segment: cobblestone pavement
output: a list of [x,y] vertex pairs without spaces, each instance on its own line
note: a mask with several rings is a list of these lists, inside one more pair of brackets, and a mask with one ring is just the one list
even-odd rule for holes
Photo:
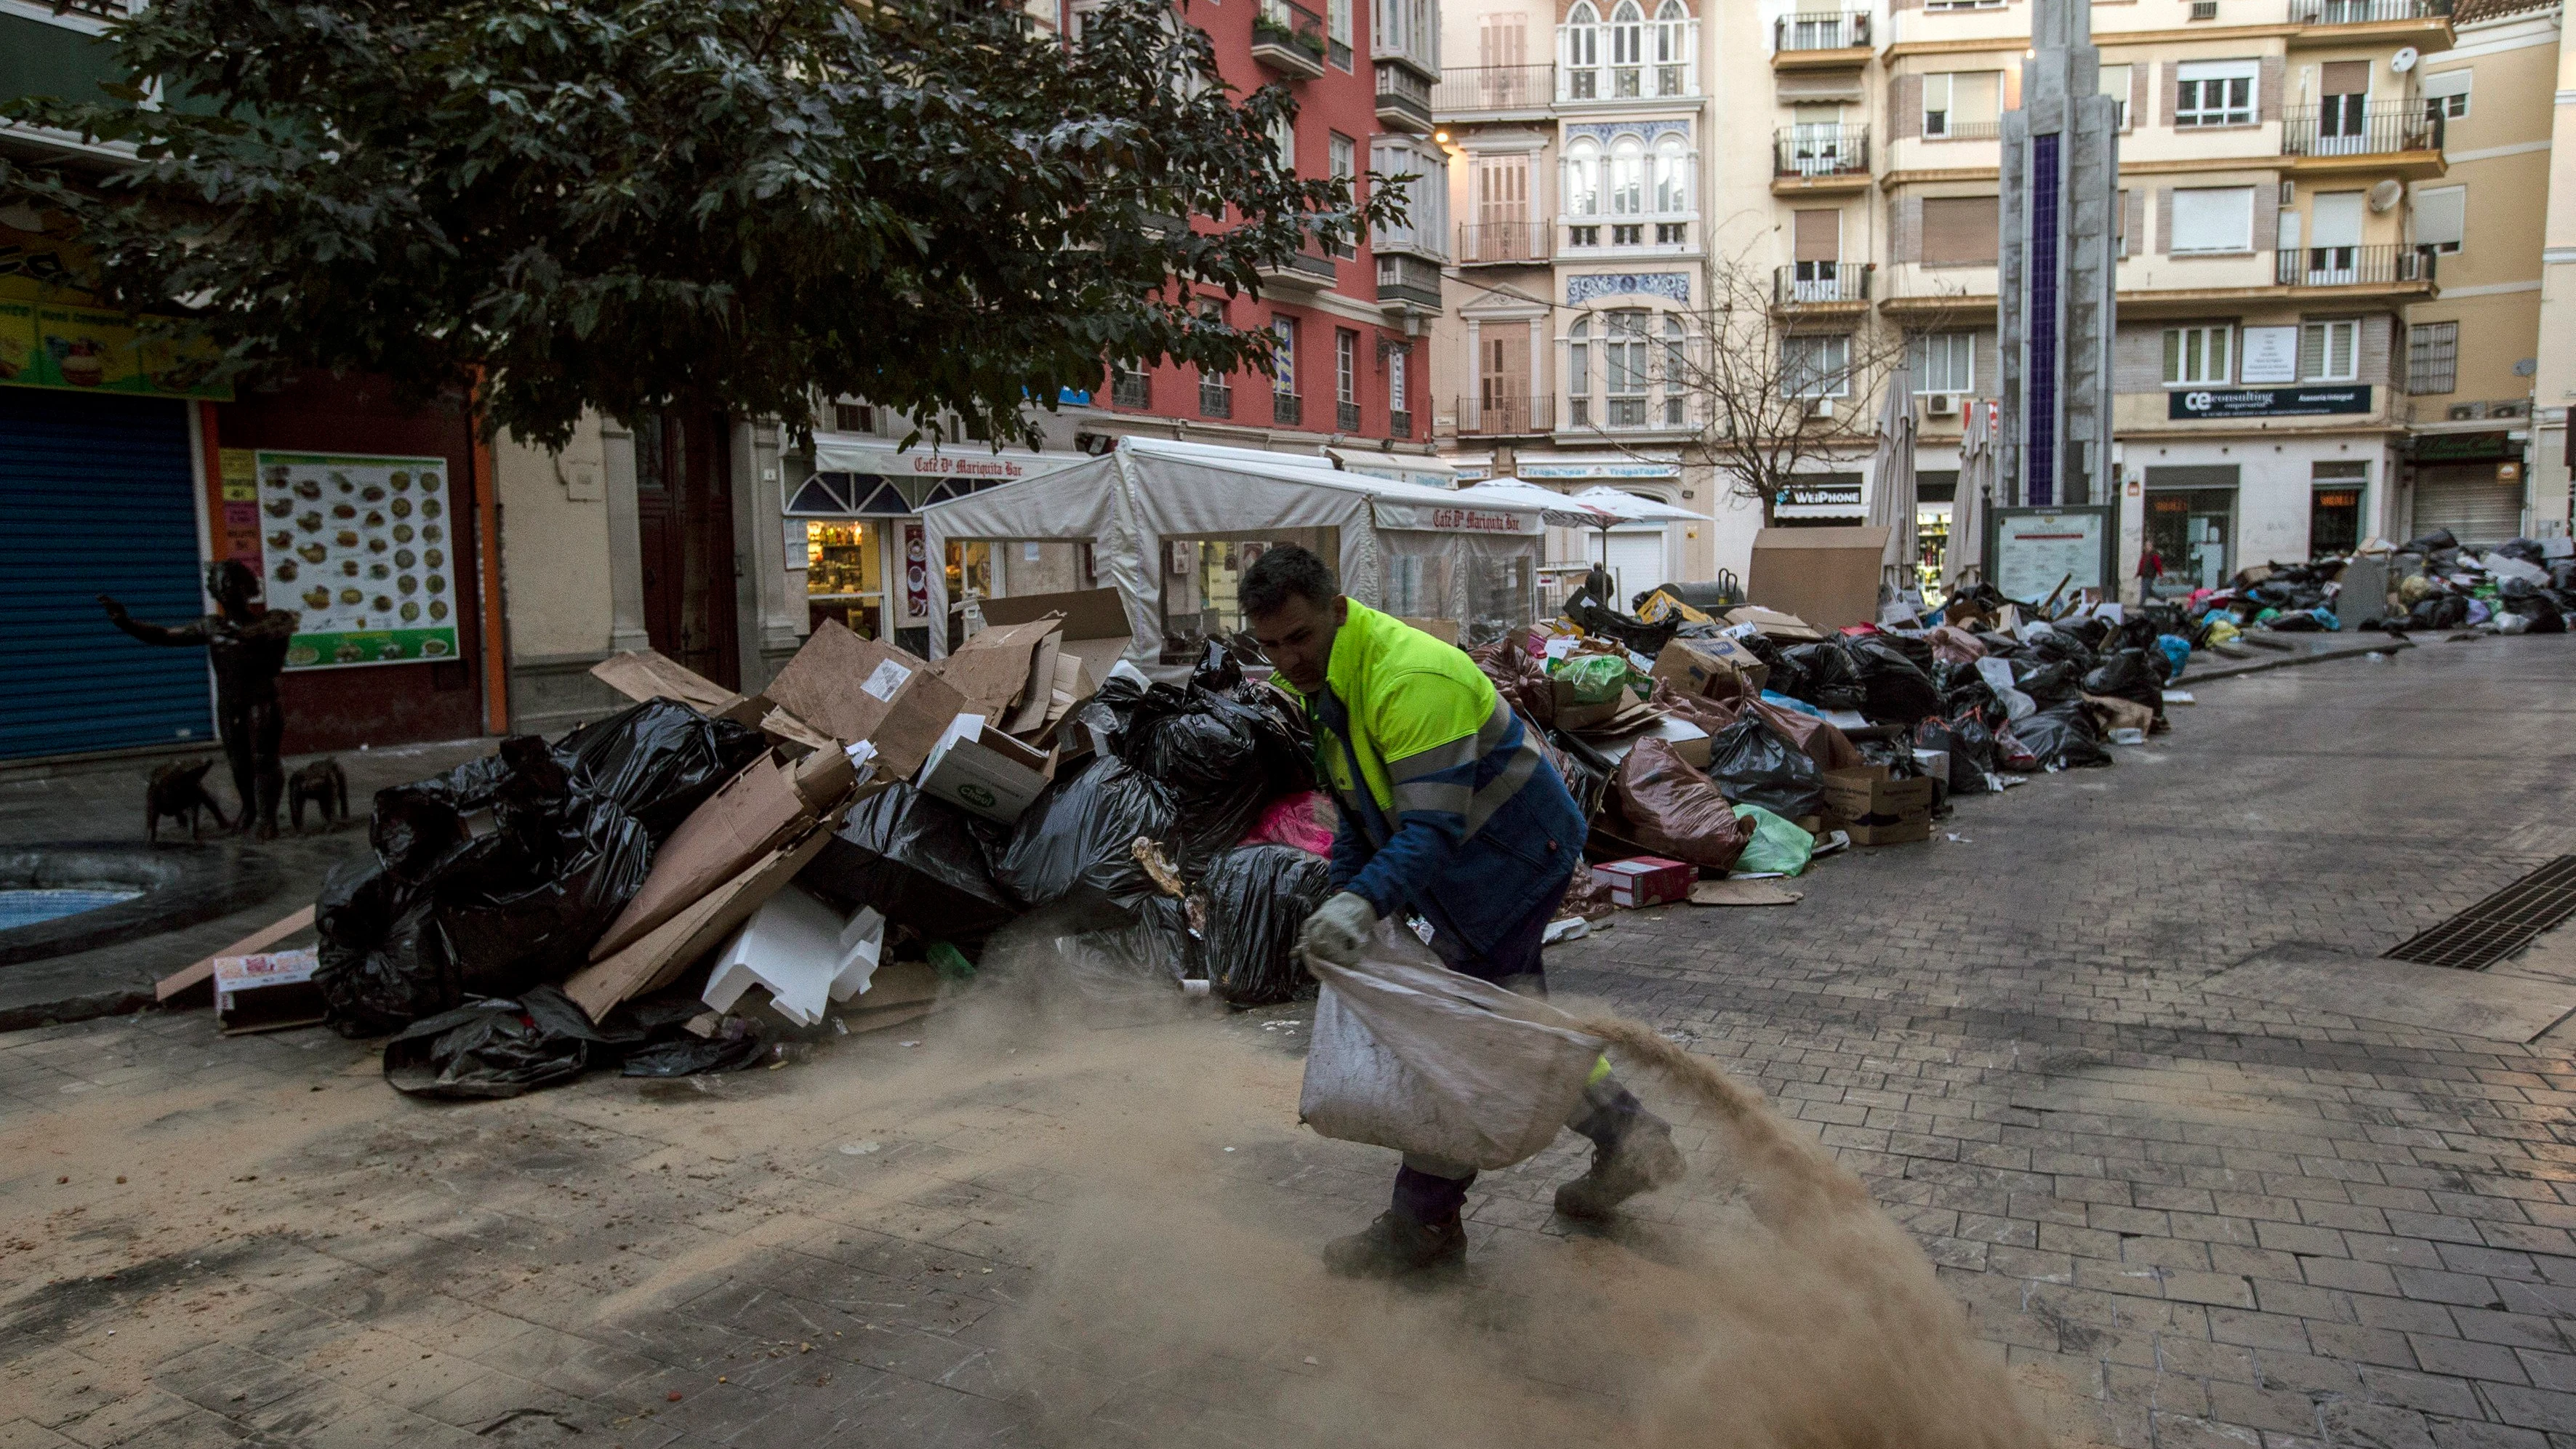
[[[1605,1240],[1567,1234],[1544,1207],[1573,1150],[1485,1178],[1472,1201],[1476,1266],[1455,1295],[1366,1293],[1321,1281],[1310,1247],[1382,1202],[1387,1154],[1320,1141],[1293,1125],[1298,1012],[1134,1025],[1087,1017],[1067,1040],[1026,1017],[934,1018],[771,1071],[661,1084],[602,1078],[511,1102],[429,1108],[386,1091],[368,1048],[314,1033],[216,1040],[204,1013],[109,1019],[0,1036],[0,1446],[286,1442],[818,1443],[1391,1443],[1417,1367],[1405,1344],[1445,1335],[1491,1346],[1492,1376],[1472,1386],[1529,1433],[1453,1424],[1454,1443],[1568,1442],[1623,1370],[1585,1342],[1600,1309],[1567,1286],[1729,1230],[1727,1195],[1694,1179]],[[1958,810],[1930,843],[1831,861],[1787,910],[1642,912],[1549,957],[1558,990],[1608,1000],[1757,1084],[1860,1175],[2070,1437],[2126,1445],[2576,1447],[2576,1164],[2565,1026],[2522,1047],[2205,994],[2198,983],[2263,948],[2290,942],[2371,955],[2575,848],[2565,739],[2576,658],[2559,639],[2458,643],[2205,685],[2167,741]],[[1235,1301],[1189,1305],[1185,1269],[1232,1258]],[[1710,1135],[1681,1112],[1686,1148]]]

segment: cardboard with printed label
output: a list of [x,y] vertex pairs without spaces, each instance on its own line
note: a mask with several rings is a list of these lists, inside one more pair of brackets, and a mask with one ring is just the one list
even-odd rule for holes
[[[1673,639],[1660,652],[1650,672],[1651,678],[1666,682],[1682,695],[1733,698],[1747,692],[1758,694],[1768,681],[1770,666],[1734,639],[1714,638]],[[1740,691],[1735,684],[1740,679],[1748,688]]]
[[318,952],[313,949],[219,957],[212,965],[217,1027],[223,1035],[241,1034],[317,1024],[325,1019],[325,1000],[311,979],[318,965]]
[[1596,864],[1590,868],[1594,882],[1606,888],[1614,904],[1626,910],[1687,900],[1699,874],[1697,868],[1685,862],[1647,855]]
[[928,757],[918,782],[918,789],[987,819],[1006,824],[1014,822],[1053,778],[1056,760],[1052,751],[1041,752],[992,727],[984,716],[968,713],[958,715]]
[[911,779],[953,719],[967,708],[962,694],[922,659],[883,641],[862,639],[837,621],[825,620],[770,684],[767,697],[792,715],[844,743],[871,740],[886,774],[895,779]]
[[790,767],[767,754],[753,761],[695,809],[654,853],[644,884],[590,950],[590,960],[603,960],[650,932],[752,863],[817,822],[836,828],[853,801],[886,786],[881,776],[863,786],[847,755],[836,746],[814,751]]

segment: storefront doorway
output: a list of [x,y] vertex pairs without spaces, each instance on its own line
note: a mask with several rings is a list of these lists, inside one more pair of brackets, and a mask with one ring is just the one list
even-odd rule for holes
[[729,431],[720,415],[671,413],[645,416],[634,424],[639,532],[647,633],[654,649],[728,689],[740,687],[732,494],[727,456]]
[[2364,462],[2329,461],[2313,464],[2309,548],[2311,559],[2349,555],[2361,542],[2361,519],[2369,465]]
[[2235,535],[2236,471],[2235,466],[2185,466],[2147,469],[2146,541],[2163,561],[2163,572],[2153,588],[2156,596],[2171,597],[2224,586],[2233,573],[2233,539]]

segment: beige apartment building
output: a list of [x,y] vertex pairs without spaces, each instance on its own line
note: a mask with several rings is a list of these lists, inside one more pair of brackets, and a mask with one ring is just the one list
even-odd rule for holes
[[2552,154],[2561,159],[2551,168],[2541,265],[2542,279],[2534,410],[2533,488],[2536,496],[2555,496],[2576,489],[2576,451],[2570,451],[2570,406],[2576,403],[2576,39],[2561,27],[2553,79]]
[[[2115,414],[2125,576],[2151,545],[2173,591],[2219,581],[2239,568],[2447,526],[2477,541],[2567,528],[2567,488],[2531,485],[2542,241],[2561,24],[2556,3],[2424,0],[2107,0],[2090,11],[2105,91],[2122,102]],[[2026,0],[1901,0],[1889,11],[1748,10],[1703,20],[1687,103],[1711,132],[1680,247],[1652,257],[1655,233],[1604,234],[1601,252],[1583,247],[1588,146],[1657,143],[1646,126],[1604,131],[1597,108],[1646,103],[1570,86],[1527,48],[1508,86],[1517,107],[1482,105],[1506,71],[1453,70],[1434,104],[1453,154],[1453,203],[1463,224],[1449,318],[1435,335],[1435,387],[1454,399],[1459,461],[1540,478],[1565,453],[1652,454],[1656,422],[1691,422],[1703,398],[1662,396],[1650,347],[1646,379],[1616,375],[1646,406],[1605,412],[1611,378],[1591,340],[1695,323],[1689,302],[1639,303],[1651,276],[1673,295],[1705,298],[1734,278],[1766,278],[1776,345],[1825,360],[1905,355],[1910,362],[1927,566],[1945,549],[1963,416],[1998,390],[1995,323],[2000,113],[2015,106],[2030,23]],[[1866,511],[1882,377],[1867,373],[1817,387],[1843,435],[1810,465],[1814,483],[1749,500],[1723,476],[1690,477],[1694,430],[1672,432],[1678,486],[1710,514],[1705,540],[1672,564],[1741,570],[1758,526],[1856,523]],[[1540,18],[1506,0],[1449,0],[1451,51],[1491,58]],[[1556,65],[1591,58],[1579,24],[1598,10],[1556,5]],[[1493,156],[1508,145],[1531,155],[1526,192],[1492,186]],[[1499,354],[1487,323],[1506,312],[1530,330]],[[1505,258],[1478,243],[1506,235],[1519,250]]]

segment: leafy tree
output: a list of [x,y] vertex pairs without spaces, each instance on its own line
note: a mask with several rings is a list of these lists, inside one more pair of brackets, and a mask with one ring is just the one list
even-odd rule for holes
[[1349,181],[1301,179],[1281,167],[1270,129],[1295,103],[1276,86],[1236,97],[1218,81],[1208,41],[1160,0],[1110,0],[1070,43],[995,5],[827,0],[159,0],[115,29],[133,84],[106,98],[20,101],[14,117],[133,146],[135,159],[103,177],[20,170],[1,179],[71,214],[94,253],[94,289],[136,314],[183,311],[238,371],[274,361],[380,372],[415,399],[477,382],[488,424],[558,445],[587,407],[627,417],[671,405],[717,407],[809,427],[816,396],[861,395],[923,421],[952,409],[972,437],[1030,437],[1060,388],[1097,389],[1106,359],[1174,360],[1224,372],[1267,365],[1269,337],[1196,315],[1192,286],[1257,292],[1258,269],[1397,213],[1394,186],[1355,206]]

